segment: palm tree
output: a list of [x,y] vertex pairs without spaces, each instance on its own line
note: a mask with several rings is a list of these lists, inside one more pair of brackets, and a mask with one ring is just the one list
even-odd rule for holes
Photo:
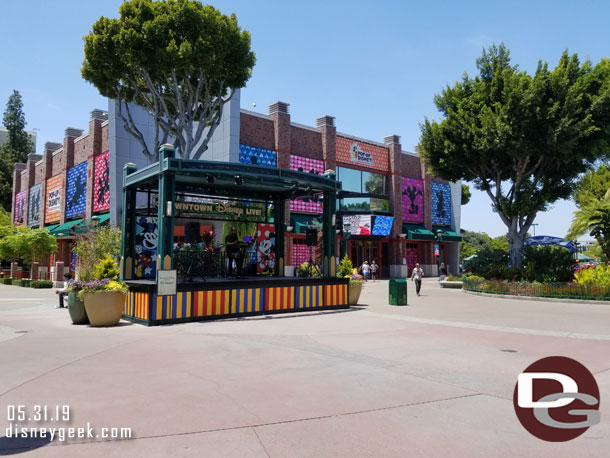
[[595,237],[606,257],[610,254],[610,189],[608,189],[604,196],[600,199],[592,199],[574,212],[572,224],[566,237],[570,239],[574,239],[588,232],[591,236]]

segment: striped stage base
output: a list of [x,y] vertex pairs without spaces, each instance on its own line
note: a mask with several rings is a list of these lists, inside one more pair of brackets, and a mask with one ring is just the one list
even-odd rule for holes
[[180,292],[172,296],[162,296],[152,293],[130,291],[127,295],[123,317],[139,323],[151,325],[207,320],[239,316],[309,310],[328,308],[348,308],[348,286],[344,284],[316,285],[239,288],[225,288],[213,290]]

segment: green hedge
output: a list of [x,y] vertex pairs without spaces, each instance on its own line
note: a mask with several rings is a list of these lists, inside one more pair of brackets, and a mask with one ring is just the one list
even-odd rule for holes
[[49,280],[38,280],[36,281],[31,281],[30,286],[30,287],[35,288],[52,288],[53,286],[53,282]]
[[570,283],[550,283],[528,282],[514,282],[495,280],[475,280],[464,276],[463,283],[463,289],[469,291],[480,292],[494,294],[552,298],[565,299],[596,300],[610,300],[610,286],[606,285]]
[[32,280],[26,279],[13,279],[12,281],[12,285],[24,287],[30,287],[31,285]]
[[3,278],[2,280],[1,278],[2,284],[8,285],[11,285],[13,281],[11,278]]

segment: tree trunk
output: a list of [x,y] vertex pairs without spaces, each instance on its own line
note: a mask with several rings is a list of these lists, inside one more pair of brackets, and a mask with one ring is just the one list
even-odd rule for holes
[[510,266],[513,268],[518,268],[522,266],[522,256],[524,245],[524,241],[526,234],[521,235],[516,227],[511,227],[508,234],[509,244]]

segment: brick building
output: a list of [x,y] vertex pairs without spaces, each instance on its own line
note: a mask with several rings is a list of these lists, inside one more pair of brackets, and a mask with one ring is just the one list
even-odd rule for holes
[[[461,184],[440,180],[429,175],[417,154],[403,151],[398,136],[391,135],[377,142],[338,132],[333,116],[323,116],[315,120],[315,127],[292,123],[288,104],[280,101],[271,104],[267,115],[242,109],[238,92],[225,107],[220,125],[214,133],[204,157],[208,160],[248,163],[303,171],[320,174],[329,169],[335,170],[344,187],[337,210],[338,253],[349,255],[355,265],[375,259],[380,266],[380,277],[404,277],[418,260],[428,275],[435,275],[441,258],[455,273],[459,262]],[[88,133],[68,128],[63,143],[47,143],[42,156],[30,155],[27,164],[15,164],[13,189],[13,217],[16,222],[38,227],[48,227],[60,240],[60,253],[50,263],[60,259],[67,266],[72,263],[71,248],[75,235],[93,221],[117,223],[121,219],[122,170],[125,163],[132,162],[141,167],[148,164],[137,141],[127,134],[117,116],[115,103],[110,100],[108,112],[92,110]],[[316,226],[321,207],[315,196],[308,200],[286,202],[285,223],[289,229],[285,242],[287,274],[310,257],[305,241],[305,227]],[[148,115],[141,109],[133,112],[135,122],[149,139],[154,131]],[[148,250],[154,250],[155,222],[153,216],[142,223]],[[176,241],[185,241],[189,229],[178,223],[175,234]]]

